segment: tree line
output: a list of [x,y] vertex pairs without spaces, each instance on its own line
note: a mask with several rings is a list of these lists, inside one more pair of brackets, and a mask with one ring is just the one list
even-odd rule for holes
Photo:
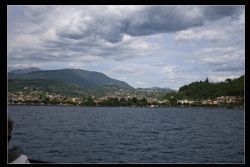
[[208,78],[204,81],[199,81],[193,82],[187,85],[180,87],[178,92],[170,93],[165,96],[165,98],[170,99],[171,97],[177,99],[202,100],[200,99],[215,99],[216,97],[223,96],[237,96],[244,97],[244,83],[245,75],[235,79],[227,79],[223,82],[219,82],[215,83],[213,82],[209,82]]

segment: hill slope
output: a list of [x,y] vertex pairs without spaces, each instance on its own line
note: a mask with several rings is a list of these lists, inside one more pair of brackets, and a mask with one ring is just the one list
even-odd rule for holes
[[22,74],[18,74],[11,72],[8,75],[8,79],[44,79],[62,81],[78,84],[83,88],[91,88],[101,86],[115,86],[123,88],[132,89],[133,89],[130,85],[125,82],[113,79],[109,77],[102,73],[84,70],[78,69],[62,69],[60,70],[50,70],[36,71]]
[[79,85],[62,81],[51,80],[43,79],[31,79],[33,80],[25,79],[9,79],[8,82],[8,92],[14,93],[17,92],[32,92],[29,90],[43,92],[40,94],[45,94],[46,92],[55,93],[63,95],[68,95],[66,96],[73,95],[80,95],[82,92]]
[[180,87],[178,92],[176,93],[168,94],[167,97],[169,97],[173,96],[178,99],[190,99],[197,100],[204,99],[215,98],[219,96],[239,96],[243,97],[244,95],[244,81],[245,75],[244,75],[240,77],[232,80],[228,79],[224,82],[215,83],[211,83],[207,80],[208,81],[197,81],[184,86]]
[[16,74],[23,74],[32,72],[36,71],[40,71],[41,69],[34,67],[29,67],[31,68],[17,69],[12,71],[9,73]]

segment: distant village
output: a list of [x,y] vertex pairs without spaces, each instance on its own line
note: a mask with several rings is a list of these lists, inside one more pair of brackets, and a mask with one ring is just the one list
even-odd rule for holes
[[[89,96],[81,98],[77,97],[69,97],[58,94],[52,93],[53,94],[48,93],[47,92],[45,96],[42,95],[38,96],[36,95],[26,94],[20,91],[21,92],[9,93],[8,96],[8,104],[41,104],[39,105],[48,104],[67,105],[83,105],[90,100],[92,100],[96,105],[100,104],[105,101],[113,99],[117,99],[119,101],[124,100],[128,101],[130,99],[136,98],[137,101],[137,97],[133,96],[120,97],[115,95],[111,96],[106,96],[98,98],[94,96]],[[146,102],[151,104],[162,104],[167,102],[167,100],[158,100],[154,98],[144,98],[144,99],[148,100]],[[138,100],[143,99],[143,98],[138,98]]]
[[146,98],[126,96],[124,97],[119,97],[115,95],[111,96],[106,96],[98,98],[94,96],[86,96],[88,97],[83,96],[82,98],[76,97],[69,97],[54,93],[47,93],[43,96],[41,91],[37,92],[29,93],[28,94],[21,91],[19,92],[14,92],[8,93],[8,104],[21,104],[44,105],[61,105],[65,106],[69,105],[84,106],[145,106],[150,107],[173,106],[181,106],[185,105],[194,106],[218,106],[228,104],[242,104],[243,98],[238,96],[221,96],[214,99],[191,100],[185,99],[170,99],[165,99],[161,100],[153,98]]

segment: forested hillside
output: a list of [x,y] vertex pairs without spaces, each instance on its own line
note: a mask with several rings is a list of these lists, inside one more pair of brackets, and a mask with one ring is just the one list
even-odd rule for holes
[[245,75],[235,79],[227,79],[223,82],[213,83],[214,82],[209,82],[207,78],[205,81],[199,81],[193,82],[188,85],[185,85],[179,88],[179,91],[175,93],[171,93],[166,95],[167,98],[173,96],[177,99],[189,99],[196,100],[207,99],[211,98],[211,99],[215,98],[219,96],[244,96],[244,81]]

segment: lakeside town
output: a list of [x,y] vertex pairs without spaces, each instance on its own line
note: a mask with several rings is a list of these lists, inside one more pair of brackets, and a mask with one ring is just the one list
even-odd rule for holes
[[42,91],[32,91],[27,93],[20,91],[18,92],[13,92],[8,94],[8,104],[11,105],[19,104],[36,105],[52,105],[73,106],[71,105],[80,106],[134,106],[153,107],[176,106],[221,106],[230,104],[233,105],[243,105],[243,101],[244,101],[243,97],[237,96],[220,96],[213,99],[187,100],[189,99],[175,99],[173,96],[168,99],[143,98],[138,97],[134,96],[133,97],[129,96],[121,97],[115,95],[111,96],[106,96],[98,98],[94,96],[72,97],[68,97],[64,95],[54,93],[50,93],[46,92],[47,93],[41,95]]

